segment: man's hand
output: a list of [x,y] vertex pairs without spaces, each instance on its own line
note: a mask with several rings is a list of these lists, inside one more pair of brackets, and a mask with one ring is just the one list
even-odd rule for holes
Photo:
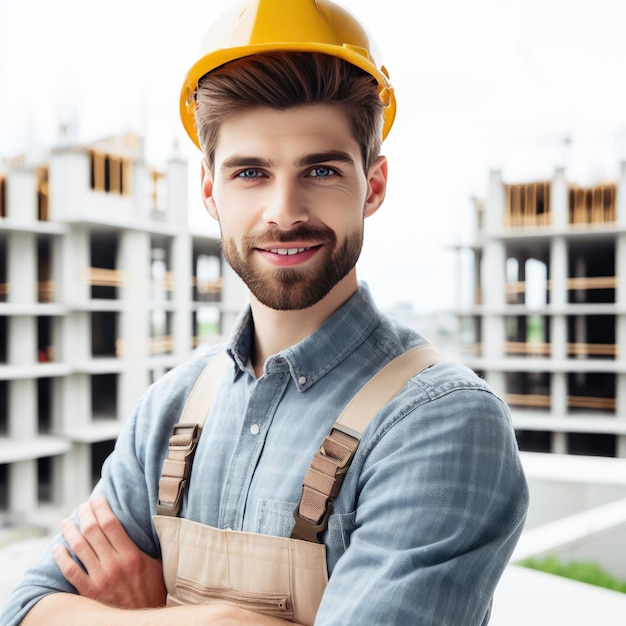
[[97,497],[79,508],[80,529],[68,518],[61,523],[61,531],[71,550],[83,564],[85,569],[75,562],[64,545],[57,545],[54,549],[54,559],[64,576],[76,589],[80,595],[115,607],[127,609],[142,609],[165,606],[166,594],[161,561],[141,551],[128,535],[104,498]]

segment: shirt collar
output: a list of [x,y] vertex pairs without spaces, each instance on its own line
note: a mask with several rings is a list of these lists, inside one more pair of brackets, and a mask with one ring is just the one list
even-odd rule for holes
[[[309,388],[356,350],[366,339],[378,324],[380,319],[380,314],[365,283],[361,283],[356,292],[328,319],[313,333],[298,343],[269,358],[265,366],[268,372],[288,369],[299,390],[304,391]],[[249,305],[240,315],[229,340],[227,350],[241,372],[245,371],[250,355],[254,329],[254,323]]]

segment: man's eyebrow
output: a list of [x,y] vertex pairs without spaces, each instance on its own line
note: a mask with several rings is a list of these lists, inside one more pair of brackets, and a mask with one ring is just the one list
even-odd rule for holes
[[240,155],[236,155],[227,159],[222,163],[220,168],[222,171],[240,167],[267,167],[271,166],[271,161],[259,157]]
[[[296,161],[296,165],[300,167],[330,162],[342,162],[354,165],[355,159],[347,152],[336,150],[306,154]],[[268,168],[272,166],[272,161],[261,157],[255,156],[235,155],[223,161],[220,167],[221,171],[225,171],[242,167],[264,167]]]
[[302,166],[313,165],[321,163],[337,161],[352,164],[354,164],[355,160],[349,153],[342,151],[336,151],[335,150],[324,152],[307,154],[298,160],[297,165]]

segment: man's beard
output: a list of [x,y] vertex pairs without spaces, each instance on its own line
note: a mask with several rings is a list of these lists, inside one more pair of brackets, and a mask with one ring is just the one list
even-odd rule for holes
[[[300,310],[310,307],[322,300],[355,266],[361,251],[363,240],[363,229],[350,233],[338,249],[336,234],[329,227],[314,228],[307,226],[302,226],[288,232],[267,230],[262,236],[246,236],[242,242],[243,252],[240,252],[232,239],[223,239],[222,244],[225,259],[244,282],[255,298],[267,307],[277,310]],[[255,249],[267,247],[267,242],[292,242],[290,241],[323,243],[324,247],[318,254],[324,254],[324,259],[314,261],[316,265],[315,269],[291,267],[260,268],[255,258]]]

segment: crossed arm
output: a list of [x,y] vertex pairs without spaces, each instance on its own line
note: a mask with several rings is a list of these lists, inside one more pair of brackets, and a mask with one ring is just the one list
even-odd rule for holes
[[64,593],[55,593],[42,598],[24,618],[22,625],[49,626],[84,623],[96,626],[100,624],[131,624],[135,626],[154,626],[193,623],[198,625],[229,626],[244,624],[272,625],[285,624],[282,620],[262,616],[243,609],[221,604],[165,607],[166,595],[161,561],[141,551],[130,538],[104,498],[99,496],[79,508],[80,529],[69,519],[62,522],[61,529],[69,548],[83,564],[84,569],[73,559],[65,546],[61,544],[55,546],[53,553],[55,561],[66,578],[76,589],[79,595]]
[[[332,574],[317,617],[319,624],[356,623],[486,624],[494,587],[521,531],[527,504],[527,492],[513,437],[504,412],[489,393],[464,391],[445,394],[421,412],[417,437],[409,419],[388,430],[367,455],[370,461],[359,497],[358,515],[345,514],[343,521],[354,525],[349,547],[333,565]],[[95,499],[79,513],[80,532],[70,521],[63,524],[63,533],[70,549],[85,566],[85,571],[73,561],[64,547],[56,548],[58,571],[48,559],[33,575],[35,592],[23,583],[10,610],[14,616],[39,597],[22,623],[38,625],[131,623],[135,626],[167,624],[281,624],[285,623],[222,604],[165,607],[161,563],[139,549],[150,550],[150,541],[139,542],[150,517],[132,490],[123,490],[125,502],[135,504],[135,539],[130,538],[106,503]],[[133,465],[135,440],[149,441],[149,433],[122,439],[122,447],[114,469],[118,476],[140,476],[138,466]],[[59,581],[59,570],[79,594],[58,592],[70,588]],[[115,488],[104,492],[115,499]],[[394,517],[390,532],[390,510]]]

